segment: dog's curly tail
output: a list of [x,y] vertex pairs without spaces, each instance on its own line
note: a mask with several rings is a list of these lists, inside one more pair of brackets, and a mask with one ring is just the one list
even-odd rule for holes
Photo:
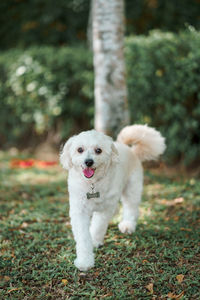
[[165,142],[165,138],[158,131],[153,128],[149,127],[146,125],[131,125],[133,126],[128,126],[122,129],[117,138],[117,142],[123,143],[131,147],[133,151],[141,161],[152,160],[156,160],[164,151],[166,147]]

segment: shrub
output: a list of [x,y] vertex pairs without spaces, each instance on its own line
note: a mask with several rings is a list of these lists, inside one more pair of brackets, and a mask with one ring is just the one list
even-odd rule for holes
[[0,38],[1,42],[0,47],[2,49],[7,49],[11,47],[25,47],[39,45],[47,45],[56,46],[81,43],[86,39],[86,31],[88,20],[90,1],[88,0],[58,0],[55,5],[55,0],[28,0],[30,1],[22,0],[7,0],[5,1],[0,1],[0,21],[1,25],[0,30]]
[[[72,48],[37,47],[24,50],[12,50],[0,53],[0,134],[1,144],[8,147],[14,143],[25,145],[33,144],[33,137],[44,139],[44,136],[53,131],[61,133],[60,138],[69,136],[75,132],[92,127],[94,110],[93,99],[93,80],[92,55],[84,48]],[[148,36],[132,37],[127,39],[126,44],[127,78],[132,123],[146,123],[159,129],[166,138],[167,142],[166,160],[173,162],[183,159],[185,164],[190,164],[199,158],[200,148],[200,73],[199,69],[200,61],[200,33],[193,30],[178,34],[155,31]]]
[[[39,45],[49,45],[53,46],[68,45],[72,46],[86,41],[88,21],[91,0],[60,0],[56,1],[56,6],[54,0],[5,0],[0,2],[0,49],[8,49],[11,47],[27,47]],[[181,30],[185,29],[185,24],[189,24],[198,29],[200,28],[200,19],[199,17],[200,5],[198,0],[178,0],[174,1],[158,0],[125,0],[125,12],[127,35],[135,34],[146,34],[153,29],[158,29],[177,32]]]
[[189,164],[199,157],[200,149],[200,75],[199,67],[200,63],[200,33],[193,30],[182,33],[179,35],[171,33],[164,33],[157,31],[152,32],[148,37],[143,36],[128,38],[126,45],[126,55],[127,63],[129,100],[132,117],[132,121],[140,123],[147,123],[160,129],[167,139],[167,149],[166,156],[170,162],[184,159],[185,164]]
[[32,144],[34,135],[40,136],[47,133],[51,130],[58,130],[66,136],[75,131],[77,127],[89,128],[93,113],[93,106],[92,102],[93,96],[93,77],[91,55],[82,48],[63,48],[44,47],[40,48],[32,48],[24,51],[18,50],[11,50],[0,55],[0,74],[1,78],[0,95],[0,137],[3,142],[8,145],[15,143],[24,143],[26,146],[29,139]]

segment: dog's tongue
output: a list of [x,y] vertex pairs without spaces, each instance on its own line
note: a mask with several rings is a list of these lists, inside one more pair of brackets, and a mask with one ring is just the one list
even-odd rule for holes
[[95,170],[91,168],[87,168],[83,170],[84,176],[88,178],[91,178],[94,174]]

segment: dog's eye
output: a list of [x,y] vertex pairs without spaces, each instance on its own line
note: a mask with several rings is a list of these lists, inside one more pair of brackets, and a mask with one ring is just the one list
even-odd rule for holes
[[98,148],[96,148],[95,151],[96,154],[101,154],[102,153],[102,149]]
[[81,147],[80,147],[76,150],[80,153],[83,153],[84,149]]

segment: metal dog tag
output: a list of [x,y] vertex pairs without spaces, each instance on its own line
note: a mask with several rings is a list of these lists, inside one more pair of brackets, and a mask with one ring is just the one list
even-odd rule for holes
[[87,199],[96,198],[100,198],[100,192],[93,193],[89,193],[89,192],[85,195],[87,195]]

